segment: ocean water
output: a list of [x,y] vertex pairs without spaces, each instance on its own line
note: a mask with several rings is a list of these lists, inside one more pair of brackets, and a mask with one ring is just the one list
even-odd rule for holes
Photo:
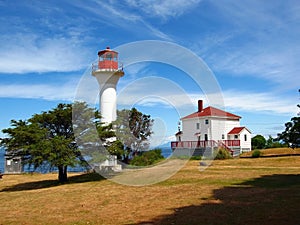
[[[3,173],[4,173],[5,160],[4,155],[5,157],[5,152],[4,148],[0,148],[0,172]],[[164,157],[165,158],[169,157],[172,153],[172,149],[168,147],[164,147],[160,149],[162,150],[162,154]],[[77,167],[73,168],[69,168],[68,171],[73,172],[80,172],[84,171],[84,169],[80,167]],[[42,168],[38,170],[37,171],[37,172],[44,173],[46,173],[50,171],[46,168]],[[33,171],[33,168],[30,168],[25,166],[24,171],[27,172]],[[51,170],[54,171],[56,170]]]

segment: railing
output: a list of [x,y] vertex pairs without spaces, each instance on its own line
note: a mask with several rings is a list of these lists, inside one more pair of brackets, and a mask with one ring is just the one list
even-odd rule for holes
[[240,146],[240,140],[225,140],[223,141],[226,146]]
[[217,141],[211,140],[207,140],[209,141],[177,141],[171,142],[171,148],[197,148],[210,147],[214,147],[220,145],[224,145],[230,147],[236,147],[240,146],[240,140],[226,140],[215,142]]
[[216,142],[212,140],[207,140],[209,141],[185,141],[177,142],[179,141],[171,142],[171,148],[192,148],[190,149],[197,148],[201,148],[212,147],[216,147],[217,145],[217,143]]
[[98,61],[92,64],[92,70],[93,72],[99,70],[114,70],[123,71],[123,64],[119,62],[115,61]]
[[233,147],[240,146],[240,140],[227,140],[219,141],[210,140],[206,141],[177,141],[171,142],[171,147],[173,150],[177,148],[181,148],[194,149],[198,148],[215,147],[219,147],[224,148],[231,153],[232,157],[234,153],[234,151],[229,147]]

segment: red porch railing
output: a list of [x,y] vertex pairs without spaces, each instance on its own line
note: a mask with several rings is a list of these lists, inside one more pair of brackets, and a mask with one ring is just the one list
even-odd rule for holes
[[217,146],[217,144],[216,142],[212,140],[207,140],[209,141],[183,141],[179,142],[177,141],[171,142],[171,148],[198,148],[213,147]]
[[230,147],[240,146],[240,140],[226,140],[215,142],[217,141],[211,140],[207,140],[209,141],[183,141],[179,142],[177,141],[171,142],[171,148],[197,148],[214,147],[218,146],[221,144],[227,147],[227,146]]
[[240,140],[224,140],[223,143],[227,146],[240,146]]

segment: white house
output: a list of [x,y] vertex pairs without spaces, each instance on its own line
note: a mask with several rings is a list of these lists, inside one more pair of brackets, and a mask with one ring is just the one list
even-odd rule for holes
[[209,106],[210,107],[203,108],[203,100],[198,100],[198,111],[181,118],[182,130],[179,130],[176,134],[176,141],[171,143],[172,149],[185,148],[195,149],[204,148],[223,147],[232,153],[232,155],[238,155],[243,152],[251,150],[251,132],[244,126],[239,125],[241,117],[237,115]]

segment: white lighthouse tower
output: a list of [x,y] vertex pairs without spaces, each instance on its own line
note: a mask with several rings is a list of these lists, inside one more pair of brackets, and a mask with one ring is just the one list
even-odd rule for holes
[[118,60],[118,52],[114,51],[107,47],[106,49],[98,52],[98,60],[97,64],[92,66],[92,75],[96,77],[99,84],[100,91],[100,95],[99,99],[100,103],[100,108],[102,119],[101,117],[101,122],[104,122],[106,124],[110,123],[116,120],[116,102],[117,98],[116,93],[116,86],[120,77],[124,76],[123,68],[120,67]]

